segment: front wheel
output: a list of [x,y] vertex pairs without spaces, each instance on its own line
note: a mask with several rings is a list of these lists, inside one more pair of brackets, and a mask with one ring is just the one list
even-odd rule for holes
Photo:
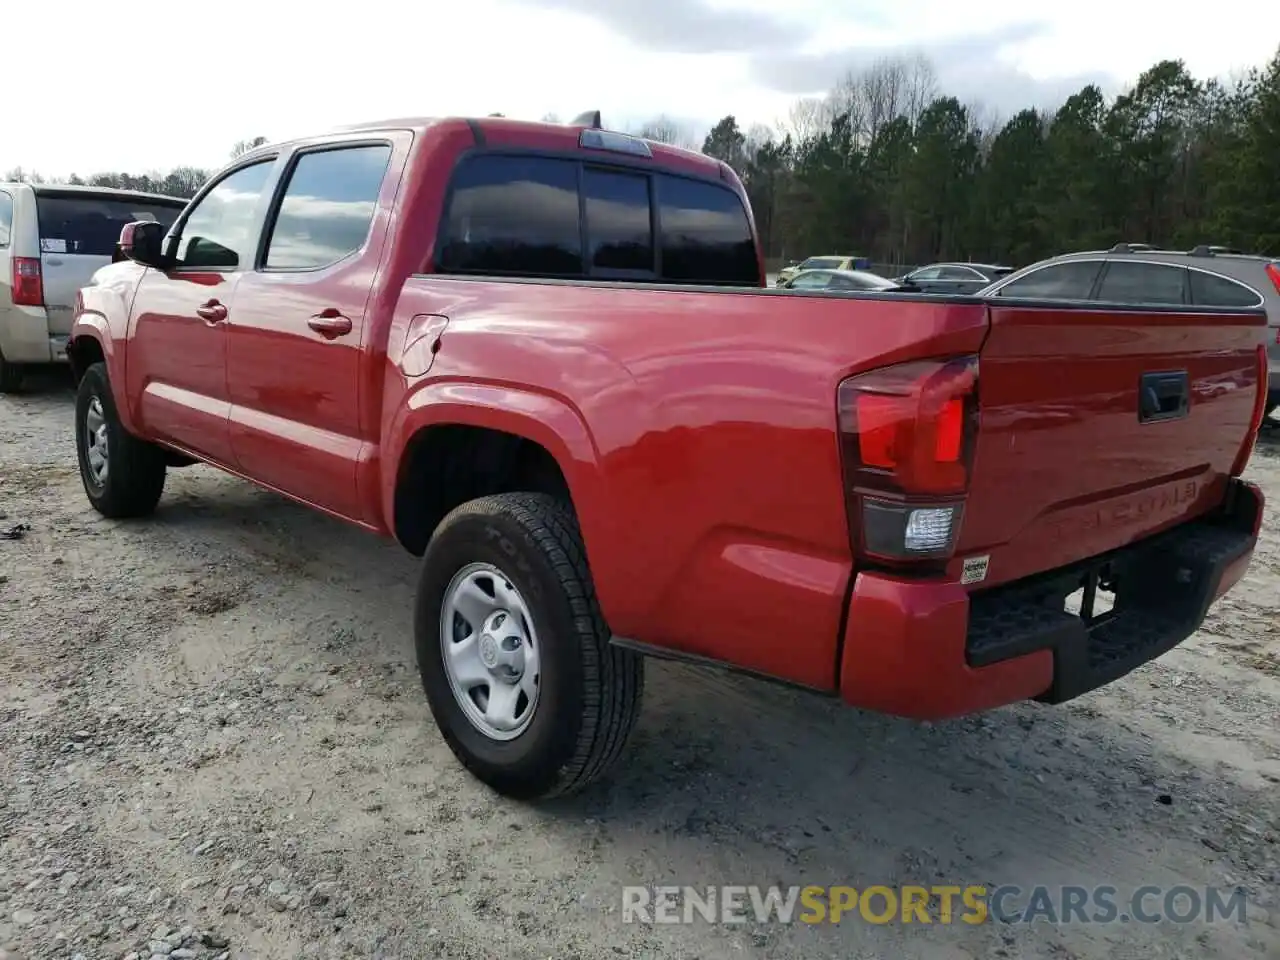
[[433,716],[452,751],[474,775],[501,793],[525,800],[574,793],[602,776],[617,761],[639,713],[643,686],[643,659],[637,654],[614,647],[595,596],[576,519],[569,507],[547,495],[518,493],[485,497],[463,504],[447,516],[431,538],[423,562],[416,607],[415,634],[418,665]]
[[107,376],[105,363],[97,362],[87,369],[78,386],[75,409],[77,453],[84,488],[91,505],[100,513],[110,518],[127,518],[148,515],[155,509],[164,487],[166,468],[163,452],[157,447],[129,434],[119,420]]

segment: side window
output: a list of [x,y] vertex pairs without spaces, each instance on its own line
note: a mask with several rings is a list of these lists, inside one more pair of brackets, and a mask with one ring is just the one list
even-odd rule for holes
[[653,272],[654,256],[648,176],[587,168],[583,175],[589,253],[588,270],[620,270]]
[[13,203],[12,198],[7,192],[0,192],[0,248],[7,248],[10,244],[13,216]]
[[940,272],[940,278],[945,280],[962,281],[973,281],[983,279],[980,274],[970,268],[955,266],[942,268]]
[[364,146],[331,149],[301,154],[292,170],[274,223],[271,227],[265,265],[269,269],[314,269],[334,263],[360,249],[366,241],[391,153],[389,145]]
[[1088,299],[1101,265],[1101,261],[1069,261],[1044,267],[1023,276],[1003,286],[996,294],[1003,297],[1081,300]]
[[222,269],[250,269],[257,238],[254,220],[260,198],[274,163],[273,158],[234,171],[216,184],[193,209],[183,226],[177,253],[178,265],[183,268]]
[[938,267],[925,267],[909,275],[912,280],[936,280],[941,278],[942,268]]
[[756,250],[744,205],[734,192],[725,187],[670,175],[658,174],[656,178],[661,232],[661,275],[663,280],[680,283],[759,286],[762,280]]
[[444,273],[471,273],[528,276],[582,276],[583,266],[579,212],[578,164],[574,161],[537,157],[482,155],[465,162],[455,173],[443,234],[438,240],[437,269]]
[[828,287],[831,278],[826,274],[813,272],[815,273],[803,273],[797,276],[793,281],[791,285],[792,289],[824,289]]
[[1185,302],[1184,287],[1186,272],[1185,268],[1169,265],[1137,263],[1114,260],[1109,262],[1100,287],[1097,299],[1109,302],[1125,304],[1181,304]]
[[1236,281],[1217,275],[1195,270],[1189,271],[1192,302],[1199,305],[1228,308],[1244,308],[1261,306],[1262,297],[1254,290]]

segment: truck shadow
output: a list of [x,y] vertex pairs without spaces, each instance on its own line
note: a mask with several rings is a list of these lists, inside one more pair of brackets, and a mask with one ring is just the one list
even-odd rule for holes
[[[1106,700],[1087,697],[1059,709],[1024,703],[979,717],[924,725],[846,708],[833,700],[714,670],[649,661],[645,711],[617,772],[584,794],[534,807],[543,843],[602,852],[584,866],[598,895],[616,906],[624,884],[975,884],[1110,884],[1135,888],[1145,883],[1212,883],[1205,853],[1214,835],[1231,828],[1220,815],[1190,805],[1194,777],[1185,760]],[[393,545],[236,480],[200,468],[181,472],[155,520],[183,536],[222,542],[301,578],[322,582],[327,601],[350,612],[357,630],[351,660],[384,663],[412,658],[407,633],[417,563]],[[867,925],[811,931],[771,927],[767,937],[812,937],[835,948],[871,937]],[[988,956],[1006,934],[987,926],[936,933]],[[1220,770],[1215,788],[1228,809],[1256,802]],[[461,803],[493,801],[485,787],[465,776],[458,787]],[[396,682],[408,704],[421,701],[416,673],[409,669]],[[423,726],[424,753],[437,739],[424,705],[412,708]],[[875,928],[876,943],[912,932]],[[498,800],[515,817],[521,805]]]

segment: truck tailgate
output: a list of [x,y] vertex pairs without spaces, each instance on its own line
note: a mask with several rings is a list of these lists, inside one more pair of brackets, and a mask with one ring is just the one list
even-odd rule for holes
[[1266,335],[1266,317],[1262,311],[1229,313],[1207,311],[993,302],[989,306],[990,331],[981,351],[979,369],[980,421],[971,483],[958,549],[959,556],[990,555],[984,588],[1110,551],[1207,512],[1221,502],[1232,467],[1249,437],[1259,382],[1259,348]]

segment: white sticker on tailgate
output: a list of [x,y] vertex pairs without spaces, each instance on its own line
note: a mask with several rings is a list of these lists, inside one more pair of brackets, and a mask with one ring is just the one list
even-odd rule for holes
[[986,578],[989,565],[989,554],[980,556],[968,557],[964,559],[962,569],[961,584],[969,584],[979,582]]
[[42,253],[67,253],[66,240],[61,238],[41,238],[40,245]]

